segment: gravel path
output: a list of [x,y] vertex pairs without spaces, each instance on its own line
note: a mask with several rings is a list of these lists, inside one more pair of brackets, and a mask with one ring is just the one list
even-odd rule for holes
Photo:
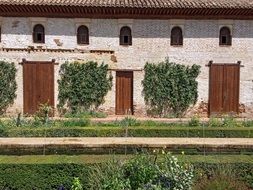
[[253,149],[253,138],[131,138],[133,137],[125,138],[127,137],[116,138],[112,137],[104,138],[97,137],[81,138],[69,137],[71,138],[0,138],[0,146],[13,146],[11,145],[17,146],[21,145],[22,146],[34,146],[57,145],[77,145],[77,146],[81,145],[85,147],[101,147],[120,146],[125,145],[151,147],[161,147],[177,145],[188,146],[188,145],[193,146],[212,146],[216,147],[235,146],[244,146],[249,147],[250,145]]

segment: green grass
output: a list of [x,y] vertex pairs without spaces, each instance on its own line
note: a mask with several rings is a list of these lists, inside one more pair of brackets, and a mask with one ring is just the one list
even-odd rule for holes
[[[75,155],[71,156],[67,155],[36,155],[14,156],[0,156],[0,164],[91,164],[104,162],[109,160],[113,158],[115,158],[123,160],[128,159],[133,157],[135,155],[111,155],[105,154],[107,155]],[[186,162],[190,162],[195,163],[193,162],[215,163],[246,163],[253,164],[253,155],[206,155],[208,156],[200,155],[176,155],[179,159]]]

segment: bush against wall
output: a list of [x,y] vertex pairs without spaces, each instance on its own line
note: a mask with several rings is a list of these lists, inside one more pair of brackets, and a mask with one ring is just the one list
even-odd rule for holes
[[16,97],[17,84],[15,79],[17,70],[15,67],[14,63],[10,63],[2,61],[0,61],[0,114],[3,114],[10,105],[13,104],[14,100]]
[[95,62],[90,62],[84,63],[74,62],[72,63],[66,63],[61,66],[60,71],[60,79],[58,80],[59,88],[59,103],[58,107],[61,108],[67,107],[70,111],[74,113],[84,111],[93,110],[95,109],[104,102],[104,98],[112,86],[112,75],[108,76],[108,65],[103,64],[99,65]]
[[190,105],[195,104],[197,100],[198,94],[197,90],[198,86],[196,79],[200,72],[200,66],[195,64],[191,66],[182,65],[170,62],[167,60],[158,64],[146,63],[144,70],[145,70],[145,74],[144,79],[142,82],[144,88],[143,92],[146,104],[150,107],[150,114],[154,115],[165,116],[172,113],[173,115],[178,117],[183,115]]

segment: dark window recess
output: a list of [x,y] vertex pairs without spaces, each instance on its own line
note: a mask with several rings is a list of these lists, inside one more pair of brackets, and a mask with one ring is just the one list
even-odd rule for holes
[[40,24],[38,24],[34,26],[33,31],[33,42],[36,43],[45,43],[45,31],[44,27]]
[[124,42],[125,44],[129,43],[129,36],[124,36]]
[[182,46],[183,44],[183,33],[181,28],[179,27],[174,27],[171,31],[171,44],[172,46],[177,45]]
[[84,44],[89,44],[89,32],[88,27],[87,27],[83,25],[81,26],[79,26],[77,30],[77,43],[81,45]]
[[121,28],[120,33],[120,45],[132,45],[132,36],[130,27],[126,26],[125,26]]
[[219,42],[220,40],[219,44],[222,45],[232,45],[232,38],[230,29],[227,27],[222,27],[220,30],[220,38]]

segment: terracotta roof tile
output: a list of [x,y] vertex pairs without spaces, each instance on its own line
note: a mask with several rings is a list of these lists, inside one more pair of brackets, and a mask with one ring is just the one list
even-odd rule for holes
[[253,0],[0,0],[0,5],[44,5],[67,6],[71,6],[94,7],[111,7],[142,8],[223,8],[246,9],[253,9]]

